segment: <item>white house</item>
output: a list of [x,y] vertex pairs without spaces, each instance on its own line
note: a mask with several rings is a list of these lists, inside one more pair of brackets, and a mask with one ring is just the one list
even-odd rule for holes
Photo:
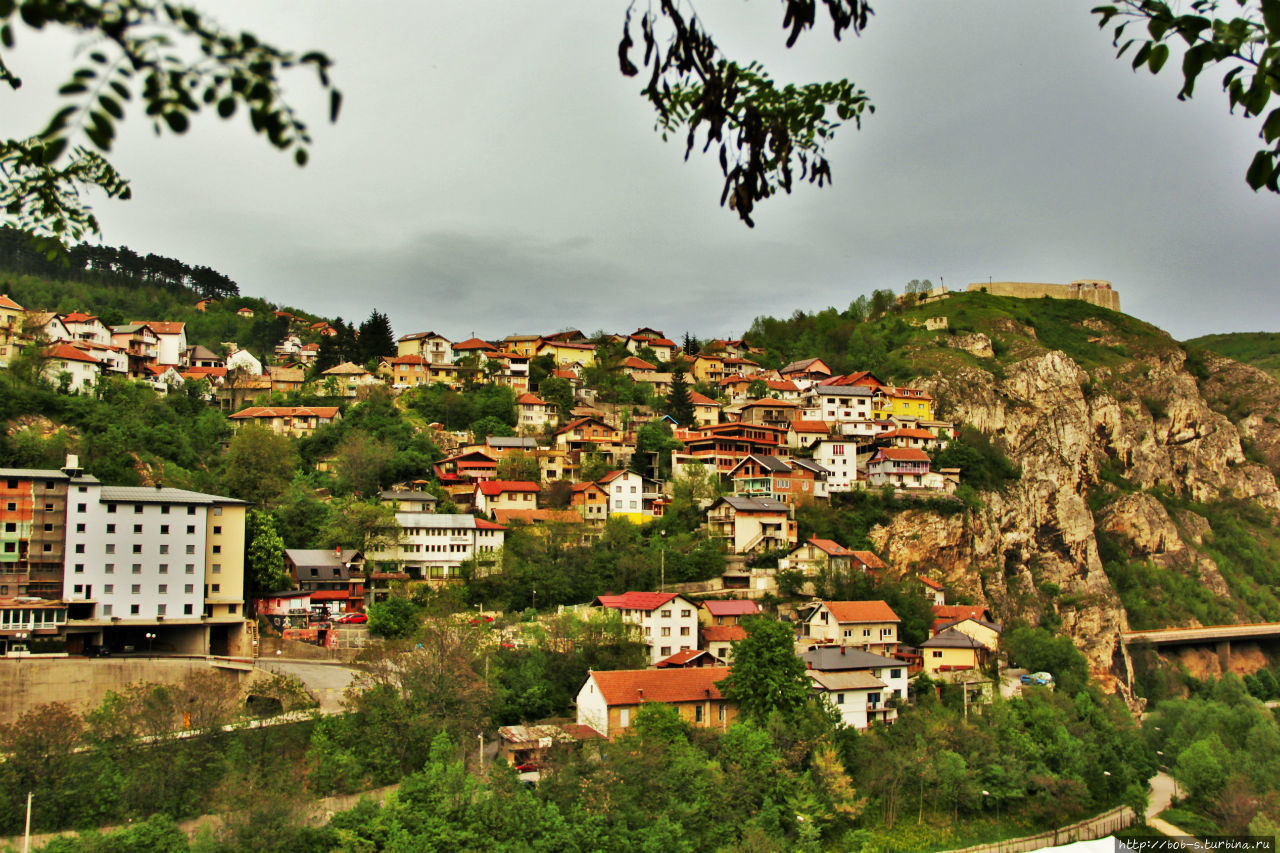
[[632,591],[621,595],[603,595],[596,598],[594,603],[602,607],[620,611],[623,623],[638,627],[641,640],[650,647],[650,663],[654,664],[678,651],[698,648],[699,636],[698,604],[675,593],[639,592]]
[[183,366],[187,365],[188,340],[185,329],[185,323],[176,321],[132,321],[136,323],[146,323],[156,335],[159,340],[157,361],[161,364],[167,364]]
[[645,510],[644,494],[646,482],[652,482],[629,470],[617,470],[609,473],[598,481],[599,485],[608,492],[608,513],[610,517],[621,514],[641,515]]
[[831,644],[858,647],[865,651],[881,654],[892,654],[898,646],[898,626],[900,619],[884,601],[823,601],[811,612],[803,624],[803,636],[817,643]]
[[841,716],[846,725],[861,729],[871,722],[891,722],[897,718],[896,704],[893,699],[906,699],[908,686],[908,666],[906,662],[846,646],[823,646],[812,648],[802,654],[814,688]]
[[226,369],[230,372],[238,369],[251,375],[257,376],[262,375],[263,370],[261,362],[247,350],[238,349],[226,358]]
[[854,421],[871,420],[873,391],[870,387],[858,385],[817,385],[811,389],[807,407],[805,411],[807,416],[830,423],[840,424]]
[[87,392],[96,385],[101,374],[101,365],[98,360],[83,350],[69,343],[55,343],[45,351],[46,360],[43,369],[44,378],[56,386],[61,384],[63,374],[70,376],[68,390],[74,392]]
[[382,549],[366,551],[366,556],[383,567],[394,566],[414,580],[427,580],[439,583],[458,579],[458,568],[467,560],[495,552],[502,548],[506,532],[503,526],[466,514],[439,514],[419,512],[397,512],[395,516],[400,529],[398,543]]
[[88,341],[99,344],[106,345],[111,344],[111,331],[98,317],[79,312],[73,312],[69,314],[61,315],[61,319],[69,334],[70,339],[78,341]]
[[826,480],[827,491],[832,493],[853,491],[857,480],[857,443],[846,438],[828,437],[813,444],[813,460],[830,472]]

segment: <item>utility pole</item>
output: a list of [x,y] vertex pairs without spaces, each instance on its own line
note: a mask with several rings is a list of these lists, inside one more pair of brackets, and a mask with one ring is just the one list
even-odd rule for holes
[[478,735],[479,745],[479,751],[478,755],[479,759],[479,766],[481,770],[483,770],[484,764],[484,737],[482,733]]
[[29,853],[30,849],[30,830],[33,793],[28,791],[24,836],[23,853]]

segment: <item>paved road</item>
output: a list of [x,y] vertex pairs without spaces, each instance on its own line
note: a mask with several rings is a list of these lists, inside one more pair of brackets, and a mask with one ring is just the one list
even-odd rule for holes
[[268,671],[297,677],[316,698],[320,704],[320,712],[326,714],[342,713],[344,692],[351,684],[359,670],[343,665],[313,662],[267,659],[258,660],[258,666]]
[[1146,821],[1148,825],[1167,836],[1189,836],[1189,833],[1156,816],[1169,807],[1172,798],[1177,790],[1175,781],[1164,771],[1160,771],[1150,781],[1151,790],[1146,815]]

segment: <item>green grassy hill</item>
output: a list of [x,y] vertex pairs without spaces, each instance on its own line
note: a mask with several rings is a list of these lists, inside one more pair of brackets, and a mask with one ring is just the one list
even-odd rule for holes
[[1266,332],[1209,334],[1185,341],[1186,346],[1205,349],[1235,360],[1261,369],[1280,379],[1280,333]]

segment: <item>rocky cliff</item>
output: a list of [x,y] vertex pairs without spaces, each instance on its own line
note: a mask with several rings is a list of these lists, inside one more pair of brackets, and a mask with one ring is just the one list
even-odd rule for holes
[[[1275,417],[1280,384],[1261,371],[1206,353],[1189,366],[1186,352],[1170,339],[1127,358],[1085,367],[1065,353],[1038,345],[1034,331],[1007,320],[999,330],[1012,357],[1002,362],[969,348],[984,361],[920,377],[940,403],[942,418],[972,425],[993,438],[1020,470],[1021,477],[999,492],[982,493],[982,509],[948,516],[910,510],[871,532],[874,543],[893,566],[925,569],[959,593],[988,604],[999,619],[1059,624],[1086,654],[1101,681],[1124,693],[1132,665],[1118,637],[1130,624],[1122,599],[1105,567],[1099,543],[1115,561],[1136,561],[1148,572],[1171,572],[1229,604],[1243,593],[1231,587],[1205,546],[1215,533],[1197,507],[1234,500],[1269,511],[1280,509],[1280,493],[1272,469],[1280,460],[1280,426]],[[1123,352],[1123,335],[1101,318],[1083,320],[1096,345]]]

